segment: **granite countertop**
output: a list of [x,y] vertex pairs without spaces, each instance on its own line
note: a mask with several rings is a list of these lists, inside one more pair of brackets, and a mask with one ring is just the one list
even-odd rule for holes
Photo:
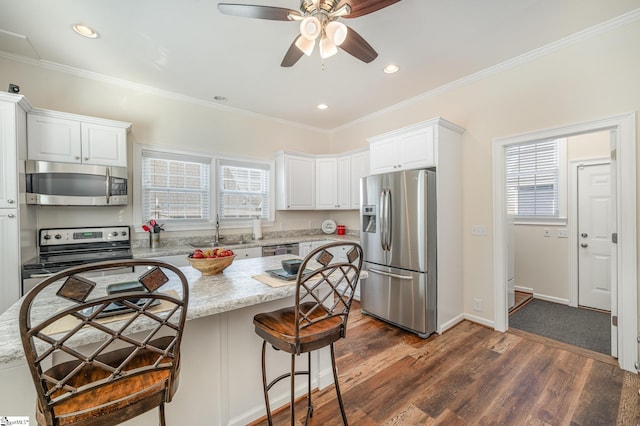
[[[281,260],[292,257],[289,255],[275,256],[235,260],[222,274],[211,276],[202,276],[200,272],[189,266],[180,268],[188,280],[190,292],[187,320],[192,320],[292,296],[295,294],[295,285],[291,285],[275,288],[255,280],[251,276],[261,274],[268,269],[279,269]],[[0,339],[3,343],[0,347],[0,366],[22,362],[24,357],[19,330],[18,317],[22,298],[0,316]],[[104,289],[108,283],[136,281],[139,273],[95,278],[98,289]],[[43,300],[43,310],[50,312],[61,308],[65,302],[52,295]],[[101,338],[95,334],[88,332],[80,336],[79,344],[90,344]],[[33,315],[37,318],[38,310],[34,308]],[[171,287],[171,281],[161,288]]]
[[[272,245],[310,242],[326,240],[331,241],[349,241],[360,242],[359,236],[349,235],[325,234],[315,234],[311,235],[289,236],[246,241],[242,245],[232,241],[226,243],[223,239],[218,246],[228,248],[233,250],[260,247]],[[152,249],[146,244],[142,246],[134,246],[132,250],[134,258],[149,258],[176,255],[185,255],[191,253],[194,249],[193,242],[180,239],[169,238],[165,241],[161,239],[160,247]],[[205,243],[199,248],[213,247]]]

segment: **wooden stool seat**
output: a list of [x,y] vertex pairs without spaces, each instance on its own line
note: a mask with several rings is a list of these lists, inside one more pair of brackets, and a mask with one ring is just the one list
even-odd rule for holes
[[[171,401],[178,387],[180,367],[180,345],[185,322],[188,302],[188,283],[183,273],[173,265],[151,260],[124,260],[103,262],[70,268],[44,280],[26,295],[20,310],[20,329],[25,355],[37,392],[36,419],[41,426],[76,425],[96,426],[117,425],[155,408],[159,409],[160,424],[165,425],[164,404]],[[126,290],[109,293],[106,287],[94,297],[89,297],[99,285],[85,275],[116,268],[146,266],[144,273],[137,277],[139,284],[134,282],[118,283],[114,288],[125,284]],[[92,331],[101,336],[99,341],[87,345],[77,334]],[[179,278],[168,291],[158,291],[166,284],[172,282],[164,271]],[[103,318],[111,315],[114,308],[119,315],[107,323]],[[48,306],[57,302],[60,307],[52,309]]]
[[[255,330],[257,334],[274,347],[289,353],[296,353],[296,342],[299,346],[299,352],[304,353],[324,347],[340,339],[343,334],[343,320],[339,317],[329,317],[301,330],[297,341],[295,335],[296,324],[295,319],[296,307],[288,307],[276,311],[258,314],[254,318]],[[300,305],[300,309],[307,312],[316,304],[309,302]],[[326,313],[317,311],[308,316],[314,320],[321,317]]]
[[[295,306],[255,315],[254,322],[255,332],[263,339],[262,352],[262,370],[263,388],[269,425],[273,425],[269,399],[269,391],[273,385],[286,378],[290,377],[290,413],[291,425],[295,425],[295,375],[307,375],[308,387],[306,425],[313,414],[313,407],[311,401],[311,352],[329,346],[335,386],[343,422],[347,426],[347,420],[340,392],[335,361],[334,343],[345,336],[347,321],[351,303],[356,289],[363,261],[362,249],[358,243],[331,243],[315,249],[303,260],[296,281]],[[266,364],[266,347],[267,343],[276,349],[291,354],[291,371],[267,381]],[[304,371],[296,371],[295,358],[304,353],[308,353],[308,369]],[[347,262],[334,262],[334,256],[329,252],[333,249],[344,250],[347,254]],[[307,266],[312,268],[312,272],[307,272]]]

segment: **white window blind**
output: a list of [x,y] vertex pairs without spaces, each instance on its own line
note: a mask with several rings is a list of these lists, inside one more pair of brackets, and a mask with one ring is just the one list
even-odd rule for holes
[[179,222],[208,221],[210,217],[210,176],[211,160],[207,158],[147,150],[142,150],[142,201],[143,223],[152,218],[160,220],[164,223]]
[[266,164],[220,159],[218,163],[218,211],[220,219],[226,220],[259,218],[270,221],[270,166]]
[[561,213],[560,184],[561,169],[559,148],[560,139],[525,143],[506,146],[506,179],[507,213],[514,215],[519,218],[559,218]]

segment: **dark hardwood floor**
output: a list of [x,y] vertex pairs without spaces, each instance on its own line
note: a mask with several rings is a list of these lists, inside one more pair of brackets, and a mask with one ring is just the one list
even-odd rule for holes
[[[425,340],[361,313],[359,305],[354,304],[351,311],[347,337],[336,344],[336,351],[342,393],[350,425],[640,425],[640,381],[637,376],[619,369],[612,358],[521,332],[500,333],[483,326],[465,321],[443,334]],[[315,425],[342,425],[333,386],[313,394],[315,410],[311,423]],[[284,425],[289,423],[288,407],[275,415],[275,424]],[[304,424],[305,408],[303,400],[295,405],[299,424]],[[262,420],[254,424],[267,424]]]

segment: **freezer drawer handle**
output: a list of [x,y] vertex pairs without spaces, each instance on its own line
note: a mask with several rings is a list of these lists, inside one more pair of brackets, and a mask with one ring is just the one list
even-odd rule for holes
[[403,280],[413,280],[413,276],[404,276],[396,274],[394,274],[379,270],[373,268],[369,268],[369,271],[382,275],[386,276]]

